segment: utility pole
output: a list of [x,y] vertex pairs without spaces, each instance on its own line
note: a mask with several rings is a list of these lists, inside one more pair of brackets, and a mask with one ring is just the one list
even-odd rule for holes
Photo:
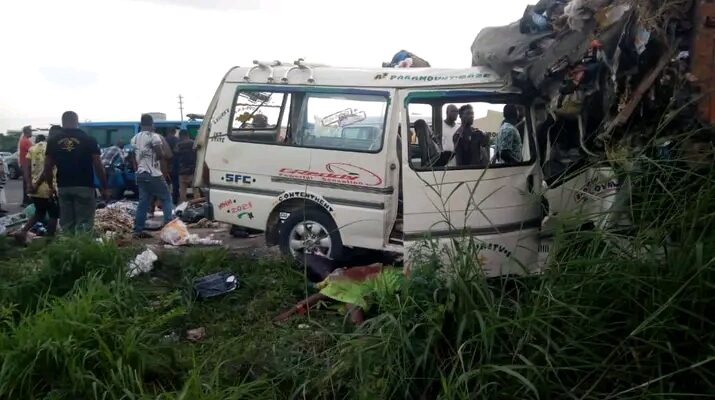
[[180,119],[183,123],[184,116],[183,101],[183,97],[180,93],[178,96],[179,103],[178,101],[180,111],[181,119]]

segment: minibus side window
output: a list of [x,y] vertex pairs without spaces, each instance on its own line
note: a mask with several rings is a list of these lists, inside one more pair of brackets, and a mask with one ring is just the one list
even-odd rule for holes
[[233,140],[267,143],[278,143],[284,140],[286,133],[285,128],[287,124],[288,116],[284,110],[288,109],[287,104],[290,96],[288,93],[268,92],[250,92],[239,92],[234,108],[229,138]]
[[[475,101],[467,102],[458,98],[450,102],[448,97],[421,101],[415,100],[408,104],[408,119],[411,127],[410,138],[410,165],[414,170],[478,169],[528,164],[534,161],[533,141],[529,134],[525,117],[526,113],[524,106],[513,104],[509,105]],[[463,120],[472,120],[471,126],[465,129],[461,125]],[[452,123],[447,122],[450,112],[458,118]],[[508,117],[504,116],[505,109]]]
[[346,93],[336,92],[326,93],[309,91],[292,93],[274,92],[239,91],[237,95],[228,136],[232,141],[263,143],[289,146],[371,153],[379,153],[382,149],[388,104],[388,95],[383,95]]
[[304,147],[353,151],[362,152],[380,152],[382,146],[387,108],[387,98],[382,96],[359,94],[323,93],[307,93],[305,99],[300,121],[296,129],[297,143]]

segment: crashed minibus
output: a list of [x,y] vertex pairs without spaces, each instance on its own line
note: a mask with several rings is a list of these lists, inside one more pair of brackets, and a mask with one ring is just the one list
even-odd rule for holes
[[[479,261],[487,275],[519,274],[540,269],[549,250],[548,225],[560,216],[583,212],[598,214],[610,208],[618,185],[609,169],[574,169],[582,160],[578,139],[573,149],[559,149],[565,161],[553,176],[545,176],[543,158],[558,159],[547,149],[538,150],[535,129],[547,116],[544,103],[521,94],[488,69],[480,67],[461,69],[418,68],[400,69],[385,68],[365,69],[310,65],[300,60],[293,63],[255,61],[252,67],[233,67],[222,79],[209,106],[197,139],[197,167],[194,184],[208,193],[210,211],[214,220],[264,232],[267,245],[278,245],[284,254],[299,259],[304,254],[316,254],[335,259],[344,257],[350,249],[371,249],[408,255],[426,240],[439,248],[450,249],[459,238],[471,237],[479,245]],[[471,105],[477,114],[514,104],[520,109],[521,162],[508,165],[491,160],[484,165],[425,164],[412,128],[414,115],[426,118],[436,137],[440,137],[448,105]],[[548,146],[553,146],[553,138],[546,137]]]

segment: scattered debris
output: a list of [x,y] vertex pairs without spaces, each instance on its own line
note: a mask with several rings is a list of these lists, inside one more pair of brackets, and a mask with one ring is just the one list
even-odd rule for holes
[[167,224],[161,229],[160,236],[161,240],[167,243],[172,245],[179,246],[185,244],[188,238],[189,234],[188,230],[186,226],[181,220],[177,218]]
[[202,218],[202,219],[195,223],[188,225],[189,228],[217,228],[221,226],[221,223],[214,221],[212,221],[206,218]]
[[193,287],[198,297],[204,299],[226,294],[236,289],[239,284],[238,279],[231,272],[221,272],[213,274],[204,277],[195,279],[193,282]]
[[[182,217],[183,213],[189,208],[208,202],[207,198],[203,197],[198,198],[183,202],[177,206],[174,210],[175,215],[178,217]],[[188,221],[191,222],[193,221]]]
[[43,236],[47,234],[47,227],[44,222],[37,222],[30,228],[30,233],[34,233],[38,236]]
[[193,199],[192,199],[188,201],[189,205],[197,204],[200,203],[204,203],[208,202],[208,199],[205,197],[201,197]]
[[196,342],[200,341],[204,339],[206,335],[206,329],[203,327],[187,330],[186,335],[187,340],[194,342]]
[[230,233],[233,237],[238,238],[249,238],[250,234],[245,228],[234,225],[232,225],[230,229]]
[[133,218],[136,214],[136,211],[139,204],[135,201],[125,200],[121,200],[107,205],[106,208],[111,209],[117,209],[122,211],[128,215]]
[[[163,225],[163,221],[151,220],[146,220],[144,229],[148,231],[158,231],[162,229]],[[160,216],[163,217],[163,214]]]
[[121,207],[113,207],[109,206],[98,210],[95,213],[95,229],[97,232],[119,234],[119,235],[130,234],[133,228],[133,219],[126,209]]
[[183,222],[188,223],[195,223],[205,218],[207,214],[208,202],[195,203],[189,202],[188,206],[183,210],[180,217]]
[[160,233],[160,237],[162,241],[170,245],[176,246],[189,245],[205,245],[209,246],[222,245],[223,243],[221,240],[213,239],[213,234],[202,238],[195,234],[190,234],[187,227],[184,222],[177,218],[172,221],[163,227]]
[[219,239],[214,239],[213,233],[205,237],[200,237],[196,234],[190,234],[185,244],[193,245],[216,246],[220,246],[224,243]]
[[35,214],[35,206],[32,202],[31,204],[27,205],[23,210],[24,215],[29,219],[33,217]]
[[176,207],[174,210],[174,214],[178,217],[181,217],[182,213],[185,211],[188,206],[188,202],[183,202],[177,206]]
[[310,328],[310,325],[306,324],[299,324],[298,327],[298,329],[305,330]]
[[0,218],[0,234],[4,234],[14,228],[21,226],[25,223],[28,219],[27,215],[23,212],[17,213],[5,216]]
[[139,275],[139,274],[148,272],[152,270],[154,262],[158,260],[158,256],[150,249],[148,249],[143,252],[137,255],[135,259],[129,263],[128,268],[128,277],[133,277]]

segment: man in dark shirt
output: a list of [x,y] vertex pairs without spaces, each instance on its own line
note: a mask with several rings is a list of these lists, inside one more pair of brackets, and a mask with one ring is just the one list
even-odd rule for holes
[[[194,149],[194,142],[190,139],[188,130],[181,130],[179,140],[175,147],[174,156],[176,160],[179,178],[180,196],[180,202],[183,202],[187,201],[187,188],[192,185],[196,163],[196,153]],[[196,189],[193,187],[192,192],[196,198]]]
[[38,184],[44,181],[52,189],[54,177],[52,173],[53,169],[57,167],[57,182],[60,211],[60,225],[65,232],[83,231],[88,233],[93,229],[96,204],[94,184],[94,174],[98,175],[102,188],[102,193],[106,200],[109,196],[105,172],[100,157],[100,151],[97,141],[79,129],[78,115],[70,110],[62,115],[62,131],[49,139],[47,146],[44,173]]
[[474,112],[471,105],[463,105],[459,110],[461,125],[455,133],[453,137],[457,166],[474,166],[483,167],[487,165],[489,157],[489,138],[481,131],[472,127],[474,120]]

